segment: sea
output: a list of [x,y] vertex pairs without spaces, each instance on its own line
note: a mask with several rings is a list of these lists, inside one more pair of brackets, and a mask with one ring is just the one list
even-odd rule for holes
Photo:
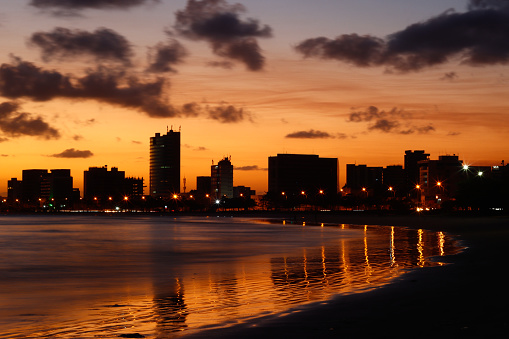
[[363,293],[390,283],[410,270],[433,265],[444,265],[439,258],[459,251],[455,240],[443,233],[386,226],[358,226],[342,224],[314,225],[275,219],[271,220],[225,217],[123,216],[119,215],[52,215],[0,216],[0,338],[112,338],[116,337],[175,338],[210,329],[219,329],[258,319],[292,313],[301,307],[354,293]]

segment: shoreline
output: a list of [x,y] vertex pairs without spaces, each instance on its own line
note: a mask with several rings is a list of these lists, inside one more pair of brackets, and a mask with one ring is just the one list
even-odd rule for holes
[[[186,338],[356,338],[362,337],[390,338],[506,338],[509,331],[509,311],[506,303],[506,284],[504,278],[506,263],[506,243],[509,238],[509,216],[489,216],[473,214],[453,215],[424,215],[326,214],[296,213],[296,221],[342,224],[397,226],[446,232],[467,247],[458,254],[440,258],[450,265],[420,268],[412,270],[388,285],[368,292],[335,297],[326,302],[308,305],[289,315],[260,318],[224,329],[207,330],[182,336]],[[285,218],[282,214],[264,214],[268,218]]]

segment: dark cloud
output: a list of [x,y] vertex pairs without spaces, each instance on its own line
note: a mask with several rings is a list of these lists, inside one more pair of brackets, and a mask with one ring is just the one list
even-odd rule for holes
[[83,140],[83,136],[79,135],[74,135],[72,138],[73,140],[78,141]]
[[159,2],[159,0],[31,0],[30,5],[35,7],[44,9],[51,8],[63,9],[67,10],[80,9],[92,8],[99,9],[126,9],[132,7],[150,3]]
[[155,73],[174,72],[177,72],[172,66],[182,63],[184,59],[188,54],[187,50],[176,40],[173,39],[166,43],[159,43],[154,47],[150,49],[148,57],[150,64],[147,71]]
[[289,138],[310,139],[321,139],[334,138],[334,136],[326,132],[310,129],[312,130],[306,131],[299,131],[288,134],[284,137]]
[[266,38],[272,36],[272,30],[269,26],[260,24],[257,20],[250,18],[243,20],[239,15],[246,10],[241,4],[230,5],[224,0],[188,0],[186,8],[176,13],[176,23],[174,26],[175,32],[181,36],[194,40],[201,40],[209,42],[215,54],[228,59],[239,61],[245,64],[250,71],[257,71],[262,69],[264,65],[265,59],[258,44],[257,38]]
[[[58,130],[52,127],[39,116],[35,116],[29,113],[19,112],[19,105],[14,102],[4,102],[0,104],[0,129],[4,134],[12,137],[33,136],[48,139],[56,139],[60,138],[60,134]],[[7,142],[7,139],[2,140]]]
[[250,165],[246,166],[234,167],[234,170],[239,171],[266,171],[269,169],[265,168],[261,168],[257,165]]
[[73,148],[71,148],[63,151],[63,152],[51,155],[50,156],[50,157],[63,158],[89,158],[93,156],[93,153],[89,150],[77,150]]
[[[7,138],[0,137],[0,143],[5,142],[10,140]],[[2,153],[2,156],[6,156],[8,155],[3,155]]]
[[469,0],[468,7],[468,9],[472,10],[481,9],[504,9],[509,7],[509,0]]
[[[372,125],[368,127],[368,130],[378,130],[387,133],[391,132],[398,128],[400,125],[399,121],[384,119],[377,119]],[[406,132],[403,134],[407,134]]]
[[354,111],[350,113],[347,120],[348,122],[363,123],[368,123],[368,131],[377,131],[385,133],[410,134],[416,133],[421,134],[426,134],[435,131],[435,129],[432,125],[416,126],[411,123],[413,117],[410,113],[400,109],[394,108],[388,111],[380,110],[374,106],[369,106],[366,110]]
[[102,61],[106,60],[120,62],[126,65],[130,65],[133,52],[130,44],[126,38],[112,30],[105,28],[100,28],[92,32],[80,30],[72,30],[60,27],[56,27],[52,32],[35,32],[30,38],[29,43],[42,49],[42,57],[44,61],[49,61],[56,58],[79,58],[85,56],[92,57],[98,61]]
[[53,71],[44,70],[30,63],[15,57],[12,64],[1,64],[0,69],[0,95],[12,99],[25,97],[37,101],[46,101],[56,98],[91,99],[119,106],[136,109],[143,112],[152,117],[171,117],[180,115],[178,110],[166,102],[163,98],[165,81],[161,78],[148,82],[144,82],[134,76],[129,76],[122,70],[117,70],[113,68],[99,67],[93,70],[88,70],[85,76],[76,78]]
[[245,112],[243,108],[239,108],[229,104],[223,104],[213,107],[207,106],[206,110],[208,113],[208,117],[212,119],[217,120],[223,123],[235,123],[243,121],[249,114]]
[[141,143],[143,142],[134,140],[130,142],[134,143],[132,144],[143,144]]
[[444,74],[443,77],[439,78],[442,80],[453,80],[457,78],[458,78],[458,76],[456,72],[448,72]]
[[207,63],[208,66],[221,68],[228,69],[232,69],[234,65],[232,62],[226,61],[212,61]]
[[323,37],[308,39],[298,44],[295,49],[306,57],[337,60],[361,67],[386,66],[388,70],[401,72],[418,71],[431,66],[440,65],[453,60],[458,60],[462,63],[477,66],[509,63],[509,14],[507,1],[500,1],[504,6],[486,5],[496,1],[471,1],[471,8],[476,9],[463,13],[456,13],[449,11],[426,21],[414,24],[383,39],[369,35],[345,34],[333,39]]
[[[13,63],[0,65],[0,95],[11,99],[28,98],[37,101],[46,101],[59,98],[82,100],[89,99],[118,106],[137,110],[155,118],[178,117],[196,117],[204,114],[209,118],[225,123],[239,122],[245,119],[251,119],[251,115],[241,108],[225,103],[215,106],[204,106],[193,102],[185,104],[179,107],[169,104],[164,95],[166,91],[166,81],[162,78],[146,81],[127,73],[122,69],[100,66],[95,69],[89,69],[83,77],[76,77],[65,75],[53,70],[44,70],[31,63],[23,61],[18,58],[13,58]],[[94,123],[94,118],[86,123]]]

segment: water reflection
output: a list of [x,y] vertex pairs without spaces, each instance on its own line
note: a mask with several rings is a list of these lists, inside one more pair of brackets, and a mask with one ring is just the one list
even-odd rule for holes
[[172,221],[148,218],[144,219],[75,220],[47,220],[48,225],[41,225],[41,221],[10,228],[0,226],[0,239],[4,239],[0,251],[0,270],[4,279],[0,280],[0,325],[0,338],[38,338],[43,337],[66,338],[107,338],[139,333],[153,338],[169,338],[211,327],[224,327],[264,315],[287,312],[294,306],[327,299],[334,295],[360,292],[378,287],[401,275],[405,269],[439,264],[428,259],[432,256],[444,256],[458,251],[452,240],[444,234],[396,227],[385,227],[340,225],[333,227],[279,224],[241,223],[231,220],[180,219]]

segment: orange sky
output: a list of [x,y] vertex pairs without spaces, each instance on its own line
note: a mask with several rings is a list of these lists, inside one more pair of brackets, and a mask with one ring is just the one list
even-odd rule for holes
[[[83,171],[93,166],[117,167],[129,176],[144,177],[148,186],[149,138],[156,133],[165,133],[167,126],[182,127],[182,177],[187,177],[187,190],[196,188],[196,176],[210,175],[210,163],[230,154],[234,167],[234,185],[250,186],[260,194],[267,190],[267,158],[278,153],[302,153],[339,158],[341,186],[345,181],[345,164],[352,163],[380,166],[402,164],[405,149],[424,149],[434,158],[446,154],[456,154],[469,163],[496,165],[508,157],[509,144],[505,139],[509,131],[508,96],[509,75],[505,62],[472,65],[462,61],[464,51],[451,56],[444,62],[408,72],[387,72],[391,65],[386,63],[361,67],[348,60],[314,57],[305,58],[293,48],[305,39],[322,36],[332,39],[343,34],[371,35],[381,38],[443,13],[449,8],[455,8],[457,14],[466,13],[466,1],[432,1],[412,11],[399,1],[347,1],[341,2],[317,1],[311,9],[306,1],[241,1],[246,11],[237,13],[231,2],[219,1],[223,12],[233,13],[245,23],[251,18],[258,20],[260,32],[264,24],[271,28],[271,36],[253,36],[265,61],[259,69],[249,70],[246,61],[213,53],[211,36],[189,36],[176,32],[174,12],[186,9],[187,1],[139,1],[147,4],[126,9],[114,8],[76,9],[64,16],[55,15],[56,8],[36,7],[37,1],[21,1],[8,8],[6,0],[1,0],[0,34],[4,48],[0,58],[3,68],[16,66],[12,54],[42,70],[55,71],[76,80],[98,64],[125,72],[121,85],[125,87],[127,79],[136,77],[139,83],[154,82],[157,77],[167,81],[158,99],[177,108],[191,101],[202,108],[201,113],[194,117],[178,114],[155,118],[148,115],[142,108],[82,95],[64,94],[41,100],[29,95],[8,95],[10,85],[5,75],[0,74],[0,94],[4,103],[16,103],[17,109],[0,119],[0,195],[6,195],[7,180],[13,177],[21,178],[22,169],[40,168],[45,169],[70,168],[76,187],[82,189]],[[90,33],[101,27],[111,29],[130,43],[129,66],[101,58],[95,58],[85,49],[71,56],[60,53],[44,57],[41,47],[28,43],[34,32],[52,32],[56,26]],[[175,72],[147,73],[147,47],[176,38],[188,51],[181,63],[171,65]],[[13,121],[18,120],[23,112],[26,120],[39,118],[60,133],[57,138],[19,128],[13,133]],[[236,121],[213,119],[209,112],[214,109],[222,110],[234,106]],[[63,158],[53,156],[69,149],[88,151],[92,156],[85,158]],[[231,68],[211,67],[209,62],[228,62]],[[227,46],[224,37],[213,42]],[[366,113],[375,106],[376,117]],[[170,38],[163,30],[175,30]],[[405,15],[393,18],[403,10]]]

